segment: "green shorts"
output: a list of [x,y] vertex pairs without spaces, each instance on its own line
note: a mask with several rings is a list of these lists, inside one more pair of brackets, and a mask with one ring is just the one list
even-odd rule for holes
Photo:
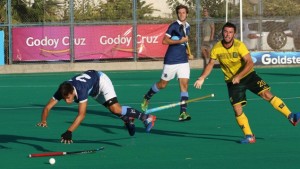
[[246,105],[247,100],[246,99],[246,90],[250,90],[253,93],[259,95],[262,91],[266,90],[270,90],[270,86],[263,80],[257,75],[255,71],[252,72],[242,79],[241,79],[239,84],[232,84],[232,82],[228,82],[227,85],[229,97],[230,101],[232,105],[239,104]]

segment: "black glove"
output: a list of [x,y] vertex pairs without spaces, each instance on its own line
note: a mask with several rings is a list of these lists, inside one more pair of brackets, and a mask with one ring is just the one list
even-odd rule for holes
[[73,142],[72,139],[72,132],[68,130],[66,132],[61,135],[61,142],[64,143],[68,143],[69,144]]

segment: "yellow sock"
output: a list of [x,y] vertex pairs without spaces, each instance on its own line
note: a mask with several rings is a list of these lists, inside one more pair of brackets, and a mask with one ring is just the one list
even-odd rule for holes
[[289,109],[281,99],[275,96],[270,100],[270,103],[274,108],[280,112],[285,116],[288,118],[288,117],[291,113],[291,111]]
[[240,114],[242,115],[236,117],[236,120],[238,124],[241,128],[245,136],[246,135],[253,135],[253,134],[250,127],[248,120],[248,119],[244,113]]

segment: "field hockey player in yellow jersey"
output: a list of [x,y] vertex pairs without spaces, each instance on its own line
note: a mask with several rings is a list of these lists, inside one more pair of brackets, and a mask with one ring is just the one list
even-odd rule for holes
[[262,78],[258,76],[254,70],[254,64],[251,57],[250,53],[244,43],[236,39],[235,40],[236,28],[234,24],[227,22],[222,29],[222,33],[223,39],[214,45],[211,51],[210,61],[207,66],[203,71],[201,75],[194,84],[194,87],[201,88],[203,83],[206,78],[210,73],[213,68],[215,61],[218,60],[225,77],[225,81],[227,85],[229,97],[231,103],[233,107],[235,113],[235,117],[238,124],[241,128],[245,136],[239,143],[246,144],[256,143],[255,135],[253,134],[249,124],[248,119],[243,110],[243,108],[246,104],[246,90],[249,90],[254,93],[261,97],[265,100],[269,102],[273,107],[281,113],[295,126],[299,121],[300,117],[300,113],[292,113],[283,101],[278,97],[273,95],[270,91],[270,87]]

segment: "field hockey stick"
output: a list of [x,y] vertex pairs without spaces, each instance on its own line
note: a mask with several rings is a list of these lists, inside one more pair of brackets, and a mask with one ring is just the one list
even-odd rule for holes
[[214,94],[209,94],[211,95],[208,95],[192,99],[191,99],[187,101],[183,101],[176,103],[174,103],[158,107],[146,110],[145,113],[146,114],[148,114],[159,111],[171,108],[185,104],[186,104],[197,101],[212,97],[214,97]]
[[[191,50],[188,42],[187,40],[186,45],[189,57],[189,59],[193,59],[194,57],[191,52]],[[180,28],[184,35],[185,38],[186,36],[186,31],[184,31],[184,26],[182,25],[181,24]]]
[[83,154],[89,154],[94,153],[98,151],[100,151],[104,149],[104,147],[100,147],[100,148],[92,150],[75,151],[71,152],[47,152],[43,153],[29,154],[29,158],[34,157],[38,157],[53,156],[61,156],[68,155]]

